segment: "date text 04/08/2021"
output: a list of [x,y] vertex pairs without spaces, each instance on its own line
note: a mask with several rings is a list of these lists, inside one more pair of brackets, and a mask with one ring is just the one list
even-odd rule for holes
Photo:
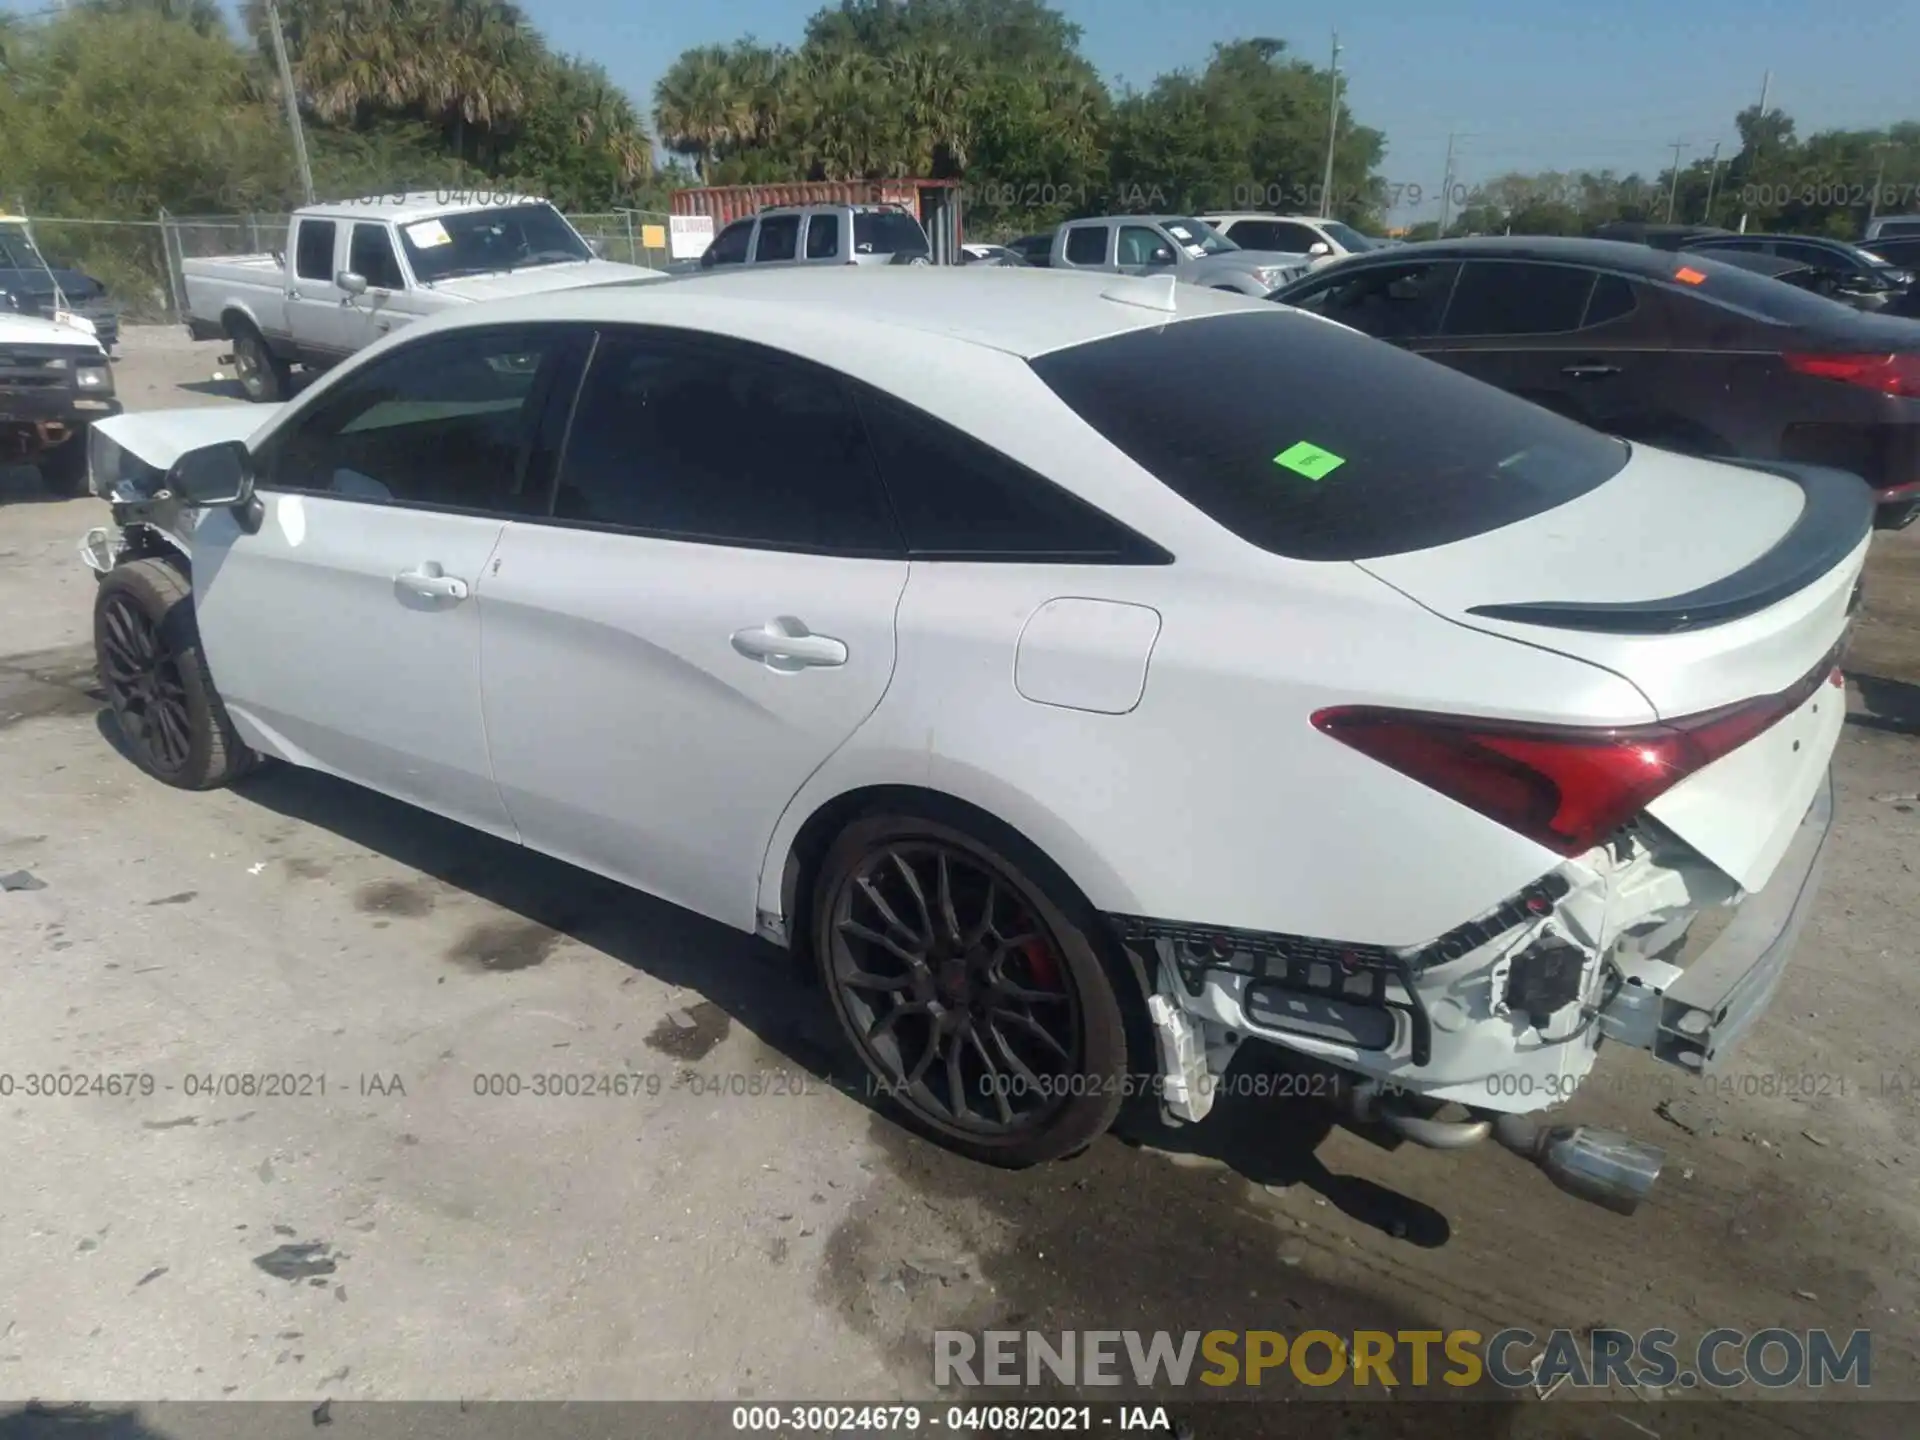
[[1076,1406],[1002,1404],[935,1407],[895,1404],[737,1405],[731,1409],[731,1428],[738,1432],[833,1435],[855,1430],[909,1434],[938,1432],[961,1435],[976,1433],[1090,1433],[1098,1429],[1171,1436],[1176,1432],[1165,1408],[1150,1405]]
[[45,1070],[20,1073],[0,1072],[0,1100],[18,1098],[147,1098],[162,1094],[177,1094],[192,1098],[276,1099],[358,1095],[363,1096],[406,1095],[405,1083],[397,1073],[364,1072],[345,1077],[318,1072],[225,1072],[189,1071],[170,1081],[146,1071],[86,1072]]

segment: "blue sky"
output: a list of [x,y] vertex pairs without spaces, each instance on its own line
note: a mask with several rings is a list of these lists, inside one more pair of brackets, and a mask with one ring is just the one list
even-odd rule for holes
[[[1801,129],[1873,126],[1920,115],[1920,5],[1850,5],[1838,0],[1613,0],[1603,5],[1552,0],[1352,0],[1312,7],[1220,0],[1181,4],[1155,0],[1056,0],[1056,6],[1083,27],[1082,50],[1107,78],[1144,86],[1162,70],[1203,64],[1214,41],[1268,34],[1324,65],[1337,23],[1349,102],[1360,121],[1386,131],[1389,147],[1381,172],[1390,183],[1439,196],[1449,129],[1460,129],[1458,175],[1469,182],[1512,169],[1612,168],[1652,175],[1671,161],[1673,141],[1686,140],[1685,160],[1708,154],[1717,139],[1731,153],[1736,112],[1758,101],[1764,71],[1774,71],[1771,101],[1794,115]],[[627,0],[523,0],[532,18],[558,47],[593,56],[650,111],[652,86],[672,58],[689,46],[753,34],[763,41],[795,43],[817,5],[803,0],[706,0],[680,6],[635,6]],[[1421,216],[1396,218],[1437,218],[1437,200]]]
[[[1455,177],[1469,183],[1509,170],[1605,168],[1651,176],[1671,161],[1674,141],[1686,141],[1684,160],[1734,148],[1733,115],[1758,100],[1764,72],[1773,71],[1771,102],[1793,114],[1802,132],[1835,127],[1868,127],[1920,116],[1920,5],[1860,5],[1831,0],[1612,0],[1604,5],[1547,0],[1341,0],[1332,6],[1300,7],[1227,0],[1182,4],[1153,0],[1055,0],[1083,29],[1083,51],[1109,80],[1144,86],[1163,70],[1203,64],[1214,41],[1269,34],[1324,65],[1338,24],[1347,98],[1361,122],[1385,130],[1389,143],[1381,174],[1392,186],[1420,188],[1428,203],[1395,219],[1435,218],[1449,130],[1461,131]],[[653,84],[685,48],[751,34],[766,42],[797,43],[815,0],[701,0],[680,4],[638,5],[629,0],[522,0],[528,14],[556,47],[600,61],[649,113]],[[13,9],[36,9],[50,0],[13,0]]]

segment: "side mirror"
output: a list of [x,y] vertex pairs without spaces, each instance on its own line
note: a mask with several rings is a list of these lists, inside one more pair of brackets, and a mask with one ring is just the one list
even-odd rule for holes
[[336,274],[335,283],[341,289],[352,295],[363,295],[370,287],[365,277],[353,271],[341,271]]
[[1331,245],[1324,241],[1318,241],[1309,246],[1307,253],[1310,257],[1330,256],[1333,252]]
[[606,253],[606,243],[604,239],[596,238],[587,239],[587,244],[591,254],[596,258],[604,258]]
[[1147,263],[1153,266],[1166,266],[1175,264],[1175,254],[1171,248],[1165,246],[1155,247]]
[[704,270],[714,268],[716,261],[712,249],[710,248],[701,253],[698,262],[699,268]]
[[243,504],[253,495],[253,472],[251,455],[244,441],[233,440],[195,449],[180,456],[167,471],[164,487],[176,500],[192,506],[214,508]]

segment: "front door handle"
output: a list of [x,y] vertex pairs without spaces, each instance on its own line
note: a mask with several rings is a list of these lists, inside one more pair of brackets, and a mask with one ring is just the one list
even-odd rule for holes
[[836,667],[845,664],[849,653],[846,644],[832,637],[814,634],[797,618],[782,615],[762,626],[738,630],[731,638],[732,647],[743,656],[762,661],[772,670],[789,673],[816,666]]
[[394,578],[397,587],[422,598],[462,601],[469,596],[469,587],[463,579],[446,575],[436,562],[427,562],[418,569],[404,572]]
[[1595,363],[1593,364],[1577,364],[1565,367],[1560,372],[1568,377],[1580,379],[1600,378],[1620,374],[1620,366],[1608,364]]

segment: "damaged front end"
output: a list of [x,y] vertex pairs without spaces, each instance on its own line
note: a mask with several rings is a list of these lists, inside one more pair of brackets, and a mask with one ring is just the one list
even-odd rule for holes
[[[1628,1214],[1649,1191],[1663,1158],[1659,1149],[1611,1132],[1538,1126],[1530,1116],[1572,1098],[1606,1042],[1642,1049],[1693,1074],[1710,1073],[1770,1002],[1817,885],[1833,808],[1830,781],[1824,781],[1764,889],[1750,893],[1654,819],[1642,817],[1597,848],[1559,866],[1492,910],[1425,944],[1400,949],[1122,916],[1111,917],[1120,937],[1155,979],[1148,1007],[1159,1045],[1164,1113],[1175,1124],[1206,1117],[1241,1044],[1261,1040],[1343,1074],[1347,1117],[1427,1147],[1457,1148],[1491,1138],[1539,1165],[1562,1189]],[[1702,916],[1731,916],[1709,941]]]

